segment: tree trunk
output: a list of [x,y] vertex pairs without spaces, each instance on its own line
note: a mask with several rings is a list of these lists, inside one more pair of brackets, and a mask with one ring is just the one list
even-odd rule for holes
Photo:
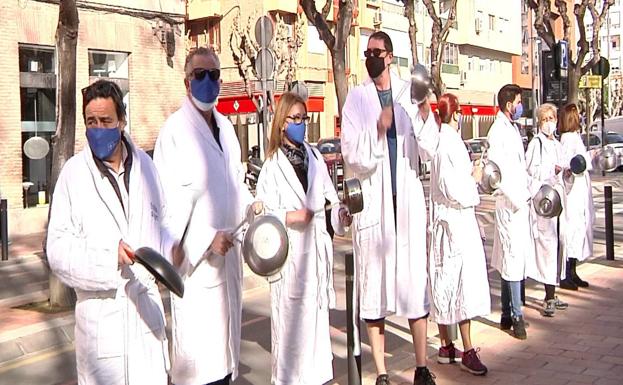
[[[49,195],[52,197],[60,171],[67,160],[74,154],[75,138],[76,114],[76,51],[78,34],[79,18],[75,0],[61,0],[59,6],[59,19],[56,34],[56,51],[58,67],[57,85],[56,126],[56,132],[52,139],[52,166]],[[71,289],[62,284],[51,271],[49,277],[49,293],[51,306],[69,307],[75,303],[75,294]],[[51,199],[50,210],[53,203]]]
[[414,65],[419,63],[418,55],[417,50],[417,41],[416,36],[418,31],[417,26],[415,19],[414,8],[414,0],[405,0],[405,15],[409,23],[409,28],[408,30],[411,47],[411,52]]
[[581,63],[576,66],[569,66],[567,84],[568,82],[568,91],[567,95],[568,95],[567,99],[568,103],[573,103],[578,105],[579,99],[579,83],[581,76]]
[[344,106],[348,91],[348,87],[347,78],[345,71],[345,50],[341,50],[337,51],[331,51],[332,61],[334,82],[338,103],[338,115],[341,116],[343,106]]

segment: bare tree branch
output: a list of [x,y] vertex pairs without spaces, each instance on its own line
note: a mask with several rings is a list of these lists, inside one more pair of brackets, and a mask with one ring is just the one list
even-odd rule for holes
[[[300,3],[307,18],[310,24],[316,27],[317,30],[320,37],[325,43],[331,52],[335,49],[335,37],[330,28],[325,17],[317,11],[316,5],[315,1],[311,0],[301,0]],[[332,0],[327,0],[328,3]]]
[[330,12],[333,2],[332,0],[326,0],[325,4],[322,9],[322,15],[325,20],[328,16]]
[[437,14],[433,0],[422,0],[427,9],[429,15],[432,20],[432,34],[430,50],[431,52],[431,75],[433,82],[433,87],[435,94],[438,99],[444,91],[445,86],[441,78],[441,71],[444,49],[449,32],[450,27],[454,24],[456,17],[457,0],[452,0],[448,13],[448,17],[445,24],[443,24],[442,20]]
[[564,0],[555,0],[555,4],[562,19],[563,23],[563,40],[569,41],[569,33],[571,21],[568,15],[567,2]]
[[416,38],[418,30],[417,25],[415,19],[414,4],[414,0],[404,0],[405,8],[405,16],[409,23],[409,37],[411,44],[411,51],[413,62],[414,64],[419,62],[417,51],[417,42]]

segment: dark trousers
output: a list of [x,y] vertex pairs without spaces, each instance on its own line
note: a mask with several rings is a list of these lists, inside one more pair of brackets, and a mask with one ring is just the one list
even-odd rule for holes
[[207,385],[228,385],[230,384],[231,376],[233,375],[229,374],[227,376],[220,380],[206,384]]

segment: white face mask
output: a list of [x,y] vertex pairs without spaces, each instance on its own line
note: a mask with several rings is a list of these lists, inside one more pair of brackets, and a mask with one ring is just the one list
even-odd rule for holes
[[544,123],[541,127],[541,131],[544,135],[549,136],[556,130],[556,122],[548,121],[549,122],[544,122]]
[[191,94],[192,101],[199,110],[206,112],[213,109],[217,104],[218,103],[218,99],[217,98],[214,102],[208,103],[202,102],[200,101]]

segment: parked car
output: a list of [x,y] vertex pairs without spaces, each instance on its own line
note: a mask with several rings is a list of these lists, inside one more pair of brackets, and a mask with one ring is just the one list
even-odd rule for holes
[[[605,128],[606,132],[611,133],[609,132],[617,133],[623,136],[623,116],[618,116],[611,118],[605,119],[604,124],[605,122]],[[597,119],[591,124],[590,129],[591,132],[597,131],[601,131],[601,119]]]
[[[605,146],[612,147],[619,158],[621,164],[623,164],[623,135],[616,132],[606,132]],[[588,150],[599,150],[602,146],[602,131],[592,131],[589,133],[588,144]],[[582,139],[585,146],[587,145],[587,138],[586,133],[582,133]],[[623,171],[623,165],[618,167],[618,171]]]
[[336,176],[334,180],[337,182],[337,188],[341,188],[344,175],[342,155],[341,152],[341,142],[339,137],[332,137],[330,138],[325,138],[319,139],[316,145],[317,148],[322,155],[327,166],[330,176],[334,179],[333,173],[336,172]]
[[484,148],[483,143],[487,140],[484,136],[471,139],[465,140],[465,142],[468,147],[468,151],[470,154],[470,159],[473,161],[481,158]]

